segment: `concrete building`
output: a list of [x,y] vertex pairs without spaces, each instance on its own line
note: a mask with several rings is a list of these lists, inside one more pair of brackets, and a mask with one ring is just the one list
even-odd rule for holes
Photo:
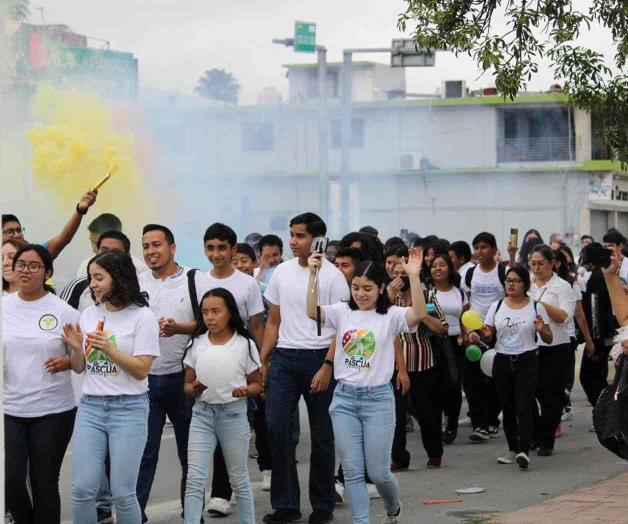
[[[341,151],[340,128],[341,108],[336,87],[330,87],[329,120],[329,179],[331,235],[337,237],[341,235],[338,209],[347,205],[351,230],[367,223],[376,227],[385,238],[405,228],[423,235],[434,233],[450,239],[469,239],[482,229],[494,232],[503,246],[511,228],[538,228],[545,236],[558,231],[574,239],[587,232],[598,238],[612,225],[628,233],[628,172],[596,150],[590,114],[568,106],[566,96],[559,92],[523,94],[512,101],[495,96],[468,96],[448,98],[378,100],[377,71],[386,71],[370,65],[354,75],[348,202],[340,202]],[[200,184],[207,183],[208,192],[217,178],[225,181],[218,205],[241,230],[286,233],[289,217],[305,209],[318,210],[318,134],[315,69],[301,66],[289,68],[290,98],[305,101],[278,105],[223,108],[204,117],[213,145],[208,151],[207,170],[197,176]],[[357,86],[359,75],[365,75],[367,86]]]

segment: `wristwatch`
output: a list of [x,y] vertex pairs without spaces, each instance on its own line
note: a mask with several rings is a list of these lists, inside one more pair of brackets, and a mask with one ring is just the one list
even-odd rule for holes
[[332,360],[326,359],[325,358],[324,363],[332,368],[334,367],[334,362]]
[[77,203],[75,209],[75,210],[78,214],[83,215],[83,216],[87,214],[88,210],[88,208],[84,209],[86,210],[81,210],[79,206],[80,203]]

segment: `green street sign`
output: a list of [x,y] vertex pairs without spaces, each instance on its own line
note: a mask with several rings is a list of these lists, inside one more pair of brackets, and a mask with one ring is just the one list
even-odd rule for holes
[[295,52],[312,53],[316,52],[316,24],[314,23],[295,21],[294,46]]

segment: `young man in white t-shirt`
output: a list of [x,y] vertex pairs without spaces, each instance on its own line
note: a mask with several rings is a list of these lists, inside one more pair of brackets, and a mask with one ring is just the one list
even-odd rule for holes
[[[264,306],[261,292],[257,281],[252,277],[234,268],[232,262],[237,250],[237,235],[229,226],[219,223],[215,223],[207,228],[204,237],[204,246],[205,254],[212,265],[212,269],[207,274],[209,289],[224,288],[231,292],[235,300],[241,317],[247,326],[257,346],[261,346],[264,328],[263,323]],[[218,445],[215,454],[212,488],[208,509],[210,513],[220,516],[228,515],[232,510],[229,502],[232,492],[224,459],[220,445]]]
[[[328,411],[333,392],[332,386],[318,393],[312,392],[321,375],[326,375],[333,363],[325,360],[326,354],[335,333],[332,329],[322,327],[320,337],[317,333],[317,324],[307,316],[305,299],[309,278],[308,260],[313,239],[326,235],[326,224],[314,213],[304,213],[293,218],[290,223],[290,247],[295,258],[281,264],[275,270],[264,295],[269,305],[268,318],[261,354],[263,376],[267,381],[266,415],[273,460],[271,491],[271,505],[275,511],[264,516],[263,521],[268,524],[283,524],[300,519],[300,492],[295,459],[295,444],[291,437],[291,421],[294,410],[302,395],[307,405],[311,432],[310,493],[313,509],[308,521],[313,524],[322,524],[332,521],[335,501],[334,490],[334,447],[332,426]],[[319,275],[320,305],[330,305],[349,299],[349,291],[344,275],[328,261],[324,260]]]
[[[462,288],[468,295],[470,310],[477,312],[484,321],[491,304],[505,297],[504,282],[506,270],[495,261],[497,249],[496,239],[491,233],[483,232],[475,237],[472,242],[475,256],[478,261],[478,265],[468,270],[462,282]],[[473,431],[468,438],[473,442],[485,442],[492,437],[497,437],[498,433],[500,408],[494,381],[482,373],[479,362],[468,362],[465,378],[467,399]]]
[[[189,275],[190,269],[182,267],[175,262],[176,246],[174,236],[170,229],[162,225],[150,224],[144,227],[142,241],[144,259],[150,270],[139,275],[140,289],[148,295],[149,306],[159,321],[159,358],[154,360],[148,377],[149,393],[149,412],[147,441],[140,467],[137,485],[137,494],[142,512],[142,522],[148,521],[145,512],[156,470],[164,424],[167,416],[173,426],[178,454],[182,469],[180,491],[181,501],[183,506],[187,473],[187,447],[192,404],[184,394],[184,374],[182,362],[187,343],[196,326],[196,312],[202,296],[209,288],[209,282],[203,273],[195,270]],[[192,287],[194,291],[194,297],[190,296]]]
[[450,244],[448,254],[456,270],[459,274],[463,283],[466,276],[466,272],[474,265],[471,259],[472,257],[471,249],[469,245],[466,241],[460,240],[461,241],[456,241]]

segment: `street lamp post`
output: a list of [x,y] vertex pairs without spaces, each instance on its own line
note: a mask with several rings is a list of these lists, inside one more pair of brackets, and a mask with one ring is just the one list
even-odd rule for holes
[[[317,59],[318,95],[318,140],[319,160],[318,164],[319,170],[319,212],[324,221],[329,222],[329,186],[328,163],[328,129],[327,106],[327,51],[326,46],[316,45]],[[284,39],[272,39],[273,43],[290,47],[294,47],[295,43],[295,38],[286,38]]]

